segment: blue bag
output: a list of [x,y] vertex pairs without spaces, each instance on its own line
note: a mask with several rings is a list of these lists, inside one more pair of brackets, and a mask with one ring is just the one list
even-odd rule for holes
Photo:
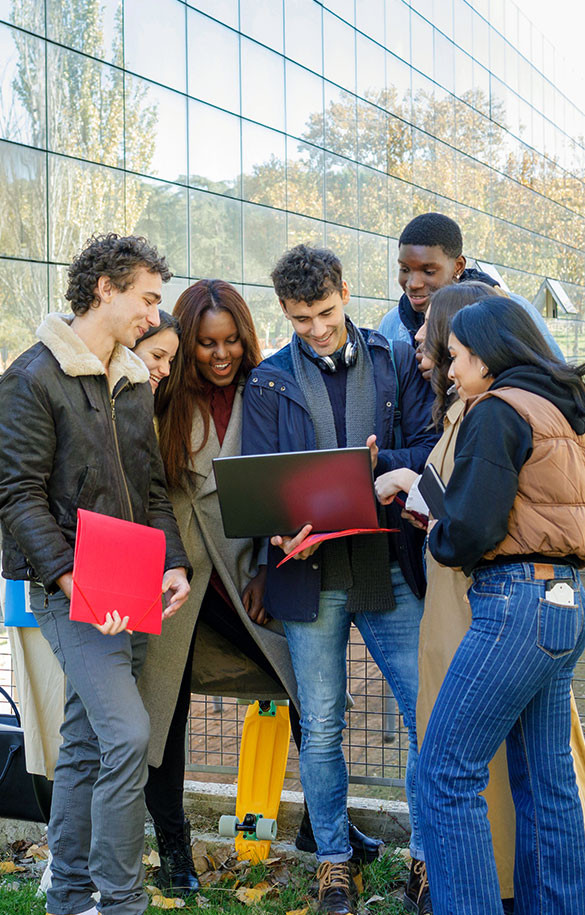
[[26,601],[25,582],[21,581],[7,580],[5,592],[4,623],[6,627],[24,627],[31,628],[38,627],[34,614],[26,609]]

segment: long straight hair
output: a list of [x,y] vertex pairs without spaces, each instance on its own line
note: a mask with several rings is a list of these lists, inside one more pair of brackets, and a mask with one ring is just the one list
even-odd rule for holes
[[432,420],[437,429],[441,428],[445,415],[452,401],[447,392],[451,385],[448,375],[451,360],[448,348],[448,340],[453,316],[463,308],[483,299],[494,295],[494,289],[486,283],[470,280],[439,288],[433,295],[427,325],[427,332],[423,351],[433,363],[433,367],[430,380],[435,396],[432,412]]
[[451,330],[454,336],[486,365],[490,374],[496,378],[508,369],[523,365],[537,367],[569,389],[579,413],[585,415],[585,386],[582,379],[585,374],[585,363],[578,366],[573,366],[557,358],[552,352],[547,342],[534,322],[522,307],[513,300],[490,297],[461,310],[453,317]]
[[[253,367],[261,361],[261,352],[251,313],[245,301],[233,286],[224,281],[216,279],[197,281],[179,296],[173,311],[181,330],[181,344],[172,376],[154,405],[159,422],[159,442],[169,486],[177,486],[190,462],[205,445],[209,437],[210,413],[207,383],[197,370],[196,351],[201,321],[206,311],[224,311],[230,314],[234,321],[244,350],[239,376],[245,378]],[[204,433],[202,442],[194,453],[192,449],[191,436],[193,417],[198,410],[203,420]]]

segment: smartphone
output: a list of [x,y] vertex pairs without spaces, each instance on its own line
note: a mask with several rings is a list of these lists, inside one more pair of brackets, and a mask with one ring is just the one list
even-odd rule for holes
[[445,486],[438,472],[432,463],[426,466],[418,483],[418,489],[429,508],[434,518],[439,520],[445,516],[444,496]]
[[564,579],[551,579],[546,582],[546,600],[560,606],[575,606],[575,597],[576,585],[571,581]]

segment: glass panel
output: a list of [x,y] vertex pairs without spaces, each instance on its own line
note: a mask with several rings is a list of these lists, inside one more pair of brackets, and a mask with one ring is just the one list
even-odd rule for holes
[[240,109],[239,62],[239,39],[236,33],[191,10],[188,10],[188,40],[189,52],[188,75],[189,95],[239,114]]
[[389,297],[391,301],[397,302],[400,298],[403,291],[398,282],[398,238],[389,238]]
[[[49,209],[51,220],[49,260],[68,264],[82,249],[87,239],[92,235],[115,231],[124,234],[125,228],[124,203],[124,172],[59,156],[49,155]],[[85,192],[79,193],[81,187]]]
[[286,55],[319,74],[322,74],[322,7],[311,0],[285,0],[285,43]]
[[410,119],[411,99],[411,68],[392,54],[386,54],[386,77],[387,87],[384,107],[390,112],[401,117]]
[[323,222],[293,213],[288,213],[287,238],[287,247],[292,247],[298,244],[304,244],[318,247],[322,247],[324,244],[325,227]]
[[388,117],[388,173],[410,181],[412,177],[412,130],[411,126],[396,118]]
[[243,197],[248,200],[284,209],[286,205],[285,135],[246,121],[242,122]]
[[162,291],[162,299],[161,308],[171,314],[180,294],[191,285],[191,280],[183,277],[175,276],[167,283],[163,284]]
[[434,78],[438,84],[450,92],[455,92],[454,81],[454,45],[439,32],[434,29]]
[[486,21],[479,16],[474,10],[472,13],[473,54],[473,55],[484,67],[489,67],[489,27]]
[[388,294],[388,243],[386,238],[380,236],[361,232],[359,236],[360,291],[360,295],[386,298]]
[[123,62],[122,33],[122,0],[90,0],[81,4],[76,0],[47,0],[47,34],[49,38],[69,47],[122,66]]
[[0,70],[0,137],[35,146],[46,146],[45,98],[45,75],[44,42],[4,25],[0,25],[0,58],[2,62]]
[[0,220],[0,255],[44,260],[46,256],[47,231],[46,216],[46,191],[45,154],[40,152],[0,141],[0,212],[3,216]]
[[327,0],[326,5],[329,9],[350,24],[355,25],[354,12],[354,4],[353,0]]
[[357,137],[357,121],[356,96],[325,81],[325,145],[327,149],[352,159],[356,159]]
[[1,259],[0,264],[0,350],[0,374],[4,371],[19,354],[36,342],[35,331],[47,313],[47,270],[45,265],[6,259]]
[[422,187],[439,190],[437,186],[438,182],[435,166],[436,158],[435,153],[436,139],[423,132],[413,128],[413,182]]
[[29,31],[42,35],[45,35],[45,15],[44,0],[30,0],[26,4],[17,0],[0,0],[0,19],[18,26]]
[[[431,212],[435,212],[439,210],[436,196],[433,192],[425,190],[413,185],[412,191],[413,199],[411,218],[422,213]],[[450,215],[454,217],[452,205],[449,209]]]
[[243,289],[243,297],[251,311],[262,352],[264,358],[276,351],[289,342],[291,334],[290,324],[285,316],[275,295],[273,287],[245,285]]
[[433,27],[426,21],[411,9],[411,25],[413,37],[411,53],[412,55],[412,66],[429,76],[433,75]]
[[452,39],[453,33],[453,0],[434,0],[433,7],[433,23],[438,28],[448,37]]
[[473,63],[471,57],[462,50],[455,48],[455,69],[454,78],[455,90],[458,96],[470,104],[473,104]]
[[384,0],[368,0],[368,3],[356,3],[356,27],[362,32],[367,34],[381,44],[384,44],[384,36],[385,4]]
[[286,61],[286,132],[297,137],[302,137],[319,146],[323,146],[323,82],[321,78],[310,73],[306,70]]
[[359,307],[359,326],[370,328],[377,329],[382,319],[391,307],[394,304],[386,299],[373,299],[361,297]]
[[357,33],[356,39],[357,47],[357,91],[363,98],[377,100],[384,89],[386,84],[385,73],[385,51],[381,46]]
[[125,68],[182,92],[186,91],[185,50],[185,6],[176,0],[124,0]]
[[236,29],[238,28],[238,0],[190,0],[187,5],[194,6],[198,9]]
[[359,205],[359,226],[364,229],[386,235],[388,227],[388,194],[387,187],[388,179],[386,174],[358,165]]
[[286,214],[267,207],[262,207],[244,203],[243,208],[244,230],[244,278],[247,283],[270,285],[271,281],[269,275],[274,265],[286,248]]
[[357,223],[357,165],[332,155],[328,155],[326,162],[325,180],[326,196],[326,220],[354,227]]
[[465,0],[454,0],[454,39],[457,45],[470,53],[472,52],[472,10]]
[[407,62],[410,62],[410,8],[401,0],[386,0],[386,21],[385,25],[386,39],[385,43],[388,50],[392,52]]
[[320,220],[323,216],[324,164],[324,154],[322,150],[294,140],[287,139],[287,208],[295,212],[304,213]]
[[358,128],[357,132],[358,142],[358,160],[386,172],[387,168],[388,149],[387,145],[388,135],[388,124],[390,117],[387,113],[379,108],[358,99]]
[[241,190],[240,119],[203,103],[189,100],[189,132],[190,184],[216,192],[240,197]]
[[187,101],[184,96],[128,74],[126,80],[126,168],[140,173],[186,183],[187,167]]
[[68,287],[68,270],[67,266],[49,265],[49,287],[48,291],[49,297],[49,311],[54,312],[71,313],[71,308],[70,304],[65,298],[65,294]]
[[240,0],[240,28],[241,32],[263,43],[275,51],[282,53],[283,47],[283,12],[281,0]]
[[242,39],[242,115],[277,129],[284,130],[284,66],[282,57],[246,39]]
[[237,283],[242,281],[242,253],[241,202],[200,191],[190,191],[190,215],[191,239],[190,275],[205,278],[218,278]]
[[167,257],[172,273],[188,276],[187,239],[187,190],[173,185],[151,179],[128,175],[126,179],[126,195],[127,233],[145,236]]
[[49,145],[52,150],[116,166],[123,166],[123,76],[121,71],[75,52],[49,44],[47,49],[48,57],[48,103]]
[[505,80],[510,89],[517,91],[518,89],[518,53],[514,47],[512,47],[508,44],[506,44],[505,52],[505,61],[506,65],[505,74]]
[[355,92],[355,31],[347,24],[324,10],[323,16],[324,42],[324,74],[326,78],[351,91]]
[[343,279],[347,282],[350,292],[357,294],[358,288],[358,232],[354,229],[326,224],[326,234],[325,245],[335,253],[342,263]]

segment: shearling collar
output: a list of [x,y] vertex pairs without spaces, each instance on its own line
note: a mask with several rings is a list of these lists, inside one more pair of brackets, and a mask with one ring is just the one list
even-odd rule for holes
[[[105,375],[105,368],[97,356],[91,352],[83,341],[70,327],[74,316],[58,313],[50,313],[36,331],[38,338],[51,352],[65,374],[75,377],[89,375]],[[134,384],[146,382],[149,377],[148,370],[140,358],[123,345],[117,344],[112,354],[108,376],[109,385],[112,390],[120,379],[124,377]]]

